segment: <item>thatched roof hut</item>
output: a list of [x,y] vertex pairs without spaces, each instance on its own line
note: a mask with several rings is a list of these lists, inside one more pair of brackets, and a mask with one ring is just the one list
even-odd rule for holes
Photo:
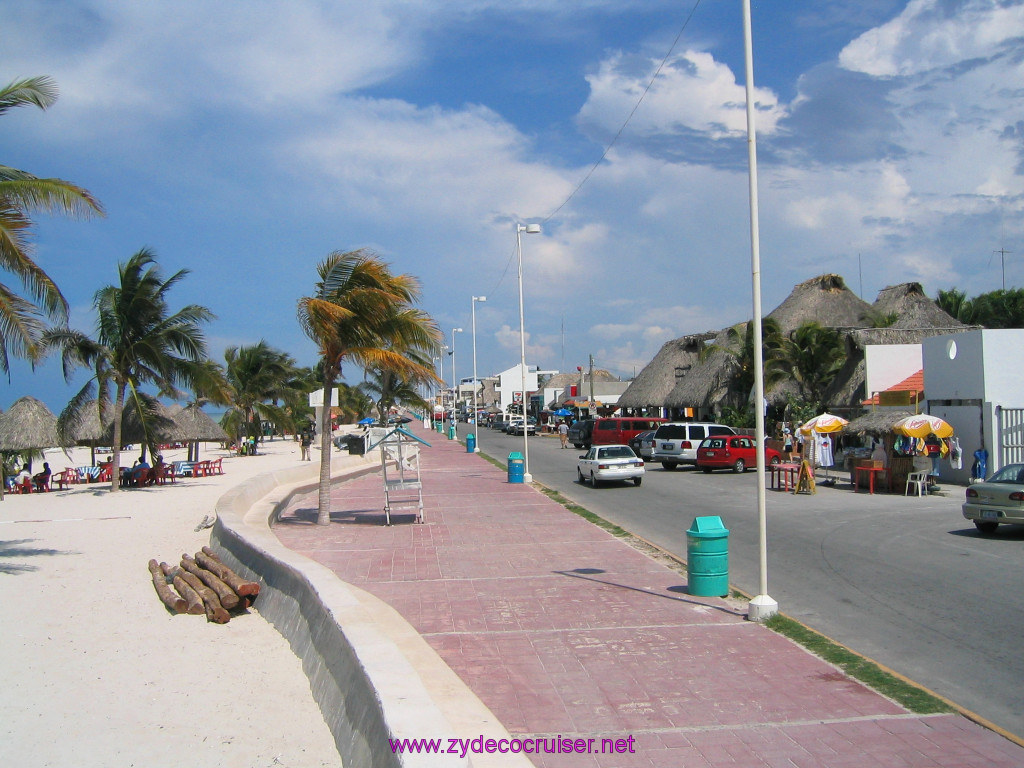
[[884,288],[880,291],[872,307],[875,313],[880,316],[896,315],[898,320],[889,327],[897,329],[919,329],[960,328],[964,325],[944,311],[931,299],[925,295],[922,285],[916,282],[909,282]]
[[57,430],[57,417],[39,400],[30,396],[25,396],[16,401],[6,413],[0,415],[0,449],[11,451],[34,450],[57,447],[61,445]]
[[789,332],[808,322],[816,322],[823,326],[835,328],[863,327],[872,310],[871,306],[848,289],[843,278],[836,274],[824,274],[796,285],[790,295],[767,316],[777,322],[783,332]]
[[913,415],[910,411],[898,410],[879,409],[871,411],[850,421],[843,431],[849,434],[868,435],[881,438],[891,432],[894,424],[904,418]]
[[626,408],[662,407],[680,379],[699,363],[700,354],[704,347],[716,337],[714,331],[705,333],[689,335],[666,342],[649,364],[644,367],[636,376],[619,399],[618,406]]
[[[180,434],[181,430],[166,407],[151,398],[150,407],[156,412],[147,416],[144,424],[134,400],[126,403],[122,410],[121,429],[121,445],[147,442],[155,444],[188,439]],[[112,445],[113,441],[114,423],[112,418],[104,427],[101,440],[103,445]]]
[[169,414],[173,420],[176,427],[174,431],[176,440],[191,442],[220,442],[227,441],[229,437],[222,427],[200,408],[200,406],[194,403],[184,407],[173,407],[169,409]]

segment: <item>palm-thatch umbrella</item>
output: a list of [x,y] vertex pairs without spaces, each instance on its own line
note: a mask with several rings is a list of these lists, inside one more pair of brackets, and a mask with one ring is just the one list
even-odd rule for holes
[[0,449],[8,451],[37,450],[61,446],[57,430],[57,418],[43,403],[34,397],[26,396],[16,401],[6,413],[0,415]]
[[[178,428],[167,408],[157,401],[150,399],[149,406],[153,412],[142,418],[134,401],[127,402],[122,411],[121,428],[121,444],[141,443],[145,446],[178,440],[177,434]],[[114,429],[113,419],[104,425],[101,440],[104,445],[112,445]]]
[[[15,451],[38,450],[60,446],[61,442],[58,436],[56,416],[39,400],[28,395],[16,401],[6,413],[0,414],[0,450]],[[0,499],[3,499],[5,478],[0,477]]]
[[224,442],[230,439],[222,427],[200,408],[198,404],[192,403],[185,407],[171,408],[171,415],[178,428],[179,440],[190,442],[189,460],[198,460],[198,442]]

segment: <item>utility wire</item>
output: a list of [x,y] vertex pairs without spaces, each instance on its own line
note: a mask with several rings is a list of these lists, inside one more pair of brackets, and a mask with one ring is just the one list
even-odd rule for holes
[[[612,149],[618,141],[636,113],[658,77],[664,68],[701,3],[701,0],[696,0],[693,6],[667,52],[663,58],[627,117],[599,158],[589,169],[565,200],[546,216],[540,223],[544,224],[549,221],[570,202],[588,181],[598,168],[605,160]],[[501,276],[490,293],[496,295],[499,288],[508,272],[516,253],[514,248],[509,257]]]

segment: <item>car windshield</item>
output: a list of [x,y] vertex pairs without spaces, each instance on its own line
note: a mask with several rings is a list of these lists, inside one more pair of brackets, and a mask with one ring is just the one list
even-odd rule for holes
[[598,456],[599,459],[620,458],[635,458],[635,455],[629,447],[625,446],[613,446],[600,449]]
[[998,483],[1017,484],[1024,485],[1024,464],[1011,464],[1003,467],[989,478],[988,482]]

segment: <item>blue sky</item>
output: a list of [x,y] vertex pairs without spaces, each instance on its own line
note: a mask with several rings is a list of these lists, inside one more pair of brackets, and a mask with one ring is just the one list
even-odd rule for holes
[[[514,222],[543,223],[543,234],[523,236],[528,363],[572,370],[589,359],[627,378],[648,362],[666,339],[747,320],[751,304],[741,5],[739,0],[599,0],[327,1],[130,3],[95,0],[0,1],[3,81],[46,73],[57,81],[62,97],[51,110],[20,109],[2,117],[3,163],[40,175],[64,177],[94,192],[109,215],[93,221],[38,218],[36,260],[56,279],[72,306],[72,326],[92,332],[91,296],[116,278],[117,264],[147,245],[166,271],[193,270],[172,293],[172,304],[203,303],[218,315],[208,329],[211,354],[262,339],[310,365],[316,352],[295,322],[295,302],[313,289],[316,264],[331,251],[367,247],[423,283],[423,305],[449,337],[456,326],[459,374],[471,375],[470,296],[487,295],[477,312],[478,371],[485,376],[516,364],[519,354]],[[930,295],[956,285],[972,295],[1001,287],[999,248],[1006,247],[1006,286],[1021,285],[1024,167],[1024,4],[994,0],[793,0],[753,3],[764,311],[783,301],[797,281],[836,271],[869,302],[887,285],[920,280]],[[65,386],[55,359],[33,372],[17,361],[0,408],[29,393],[60,409],[85,377]],[[692,11],[692,16],[651,90],[606,158],[566,204],[634,107]]]

